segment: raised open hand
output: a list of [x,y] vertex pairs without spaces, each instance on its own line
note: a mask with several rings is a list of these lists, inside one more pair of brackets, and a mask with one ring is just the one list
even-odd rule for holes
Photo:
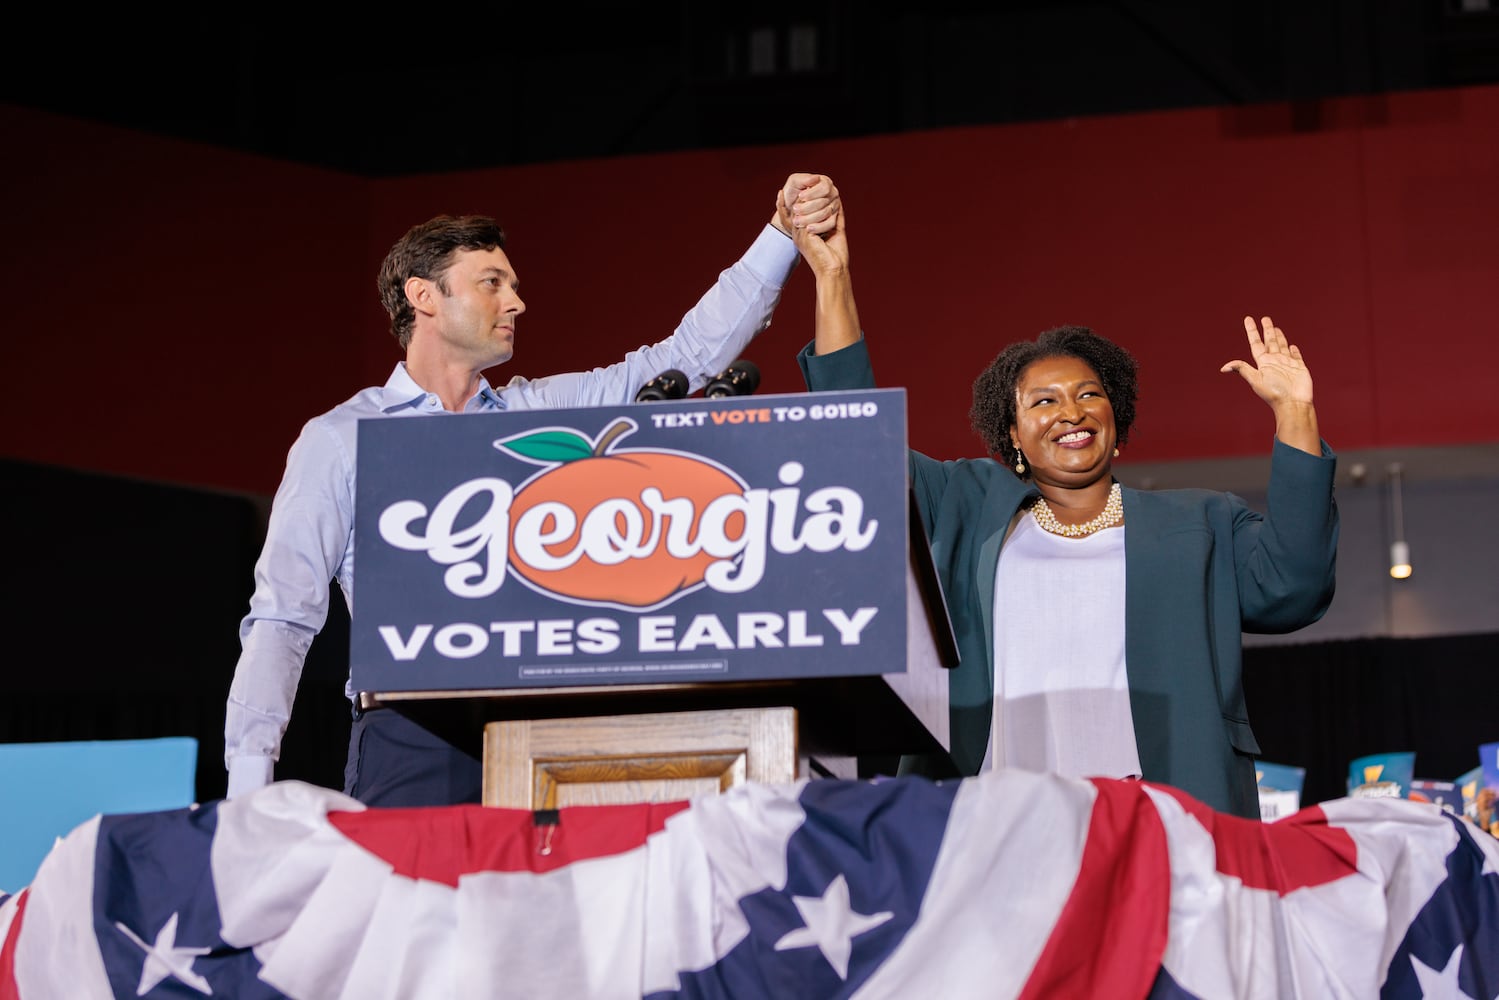
[[1253,363],[1236,360],[1223,365],[1221,371],[1238,373],[1271,408],[1276,420],[1276,437],[1283,443],[1313,455],[1323,454],[1313,397],[1312,379],[1299,349],[1287,341],[1284,334],[1268,316],[1263,317],[1259,328],[1252,317],[1245,316],[1244,324]]
[[1273,408],[1288,404],[1311,405],[1313,398],[1313,383],[1308,369],[1297,346],[1288,342],[1283,332],[1266,316],[1261,319],[1262,331],[1251,316],[1245,316],[1244,324],[1253,364],[1238,359],[1225,364],[1220,370],[1224,372],[1236,371],[1250,386],[1258,396]]

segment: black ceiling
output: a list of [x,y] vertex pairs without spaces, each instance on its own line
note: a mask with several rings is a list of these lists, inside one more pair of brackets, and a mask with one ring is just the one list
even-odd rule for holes
[[614,155],[788,141],[1164,108],[1315,99],[1339,95],[1499,82],[1499,0],[1147,0],[899,4],[829,0],[720,6],[682,1],[589,6],[538,4],[526,9],[416,5],[363,15],[216,9],[168,16],[135,12],[29,11],[11,24],[0,64],[0,101],[374,177]]

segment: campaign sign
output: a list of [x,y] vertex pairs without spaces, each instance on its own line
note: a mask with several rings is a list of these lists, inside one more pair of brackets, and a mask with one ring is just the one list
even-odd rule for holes
[[651,402],[611,407],[365,420],[359,424],[351,665],[354,686],[360,691],[387,692],[730,680],[887,673],[905,670],[907,530],[906,419],[903,389]]

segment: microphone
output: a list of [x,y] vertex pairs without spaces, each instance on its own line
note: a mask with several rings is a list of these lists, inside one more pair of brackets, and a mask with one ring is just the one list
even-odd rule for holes
[[752,394],[760,383],[760,373],[757,366],[747,359],[738,359],[708,382],[704,394],[706,398],[717,398]]
[[678,399],[686,396],[689,384],[687,376],[679,369],[668,369],[647,382],[640,388],[635,397],[636,402]]

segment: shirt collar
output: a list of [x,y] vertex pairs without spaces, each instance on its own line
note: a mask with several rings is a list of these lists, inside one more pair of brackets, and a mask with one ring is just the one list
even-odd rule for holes
[[[402,360],[395,367],[381,390],[380,410],[387,414],[423,404],[428,394],[410,375]],[[478,391],[466,408],[478,410],[491,409],[505,409],[504,400],[481,374]]]
[[482,409],[496,408],[505,409],[504,397],[491,387],[486,378],[480,375],[480,387],[477,396],[479,403],[477,408]]

